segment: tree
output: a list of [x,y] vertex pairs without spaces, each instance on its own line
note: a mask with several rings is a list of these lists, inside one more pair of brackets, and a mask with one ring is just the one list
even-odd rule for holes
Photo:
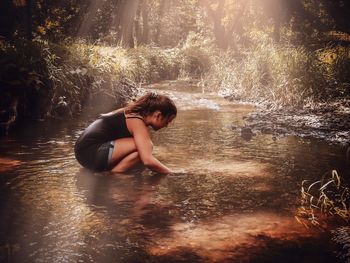
[[169,5],[170,4],[169,0],[161,0],[158,11],[158,20],[155,27],[155,31],[156,31],[154,39],[155,43],[159,44],[160,42],[160,38],[162,26],[162,21],[165,10]]
[[148,0],[143,0],[142,3],[141,12],[143,25],[142,42],[142,43],[147,44],[149,43],[149,29],[148,12]]
[[137,43],[148,44],[149,42],[149,30],[148,11],[148,1],[146,0],[141,0],[140,5],[137,11],[137,15],[136,16],[134,30],[135,28],[135,35]]
[[90,34],[89,33],[93,26],[94,22],[94,17],[96,16],[98,9],[100,9],[102,5],[102,1],[92,1],[92,5],[91,3],[86,13],[79,28],[77,35],[79,37],[86,37]]
[[208,0],[202,0],[201,2],[205,7],[207,11],[209,16],[213,22],[213,27],[214,33],[218,47],[225,49],[228,47],[228,41],[226,35],[226,31],[224,26],[222,22],[223,16],[224,18],[224,12],[223,14],[225,4],[225,0],[217,0],[216,3],[217,1],[215,10]]
[[0,36],[4,37],[5,38],[11,38],[13,34],[14,30],[15,22],[15,8],[11,0],[1,0],[0,3]]
[[134,47],[133,31],[134,21],[137,12],[139,1],[140,0],[124,0],[121,9],[123,12],[121,13],[120,28],[121,29],[120,34],[120,39],[119,44],[124,47]]
[[205,8],[209,17],[213,23],[213,31],[218,47],[224,49],[231,47],[237,50],[236,42],[233,37],[235,33],[241,37],[243,33],[243,28],[241,19],[245,12],[247,1],[233,1],[217,0],[213,1],[205,0],[201,0],[200,2]]

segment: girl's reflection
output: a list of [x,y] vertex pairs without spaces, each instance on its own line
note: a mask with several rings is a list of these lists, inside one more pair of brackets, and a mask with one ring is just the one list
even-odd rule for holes
[[82,168],[77,175],[77,187],[84,196],[88,205],[92,207],[95,211],[107,213],[108,217],[122,220],[125,219],[147,224],[145,216],[150,214],[155,213],[155,216],[162,216],[158,213],[168,209],[168,207],[163,205],[160,203],[155,203],[151,200],[157,192],[157,186],[167,178],[167,176],[158,174],[150,176],[142,173],[137,173],[113,174],[109,172],[103,173],[94,173],[86,169]]

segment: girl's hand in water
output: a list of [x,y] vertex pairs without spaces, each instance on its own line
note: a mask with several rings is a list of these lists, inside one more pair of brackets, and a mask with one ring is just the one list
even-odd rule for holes
[[175,169],[168,175],[175,176],[183,176],[187,175],[187,171],[186,173],[185,169]]

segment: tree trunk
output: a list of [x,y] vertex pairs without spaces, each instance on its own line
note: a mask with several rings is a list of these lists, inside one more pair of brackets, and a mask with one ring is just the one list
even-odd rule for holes
[[121,29],[121,35],[120,42],[119,44],[124,47],[134,47],[133,31],[134,19],[136,15],[137,11],[138,5],[139,0],[129,0],[124,2],[123,8],[123,12],[121,18],[121,25],[120,23]]
[[215,18],[214,20],[213,18],[214,26],[214,33],[218,47],[224,49],[226,49],[228,45],[226,37],[226,31],[224,27],[221,22],[221,18]]
[[117,43],[119,43],[120,39],[121,30],[120,29],[121,20],[123,4],[123,0],[116,0],[116,2],[113,19],[112,19],[110,27],[113,31],[115,31],[117,37],[116,42]]
[[102,7],[103,1],[99,0],[94,0],[96,1],[92,1],[92,3],[88,8],[87,12],[84,17],[83,21],[79,28],[77,35],[79,37],[86,37],[89,35],[89,31],[90,31],[93,25],[93,20],[97,13],[97,10]]
[[281,22],[282,18],[280,14],[279,16],[278,14],[273,17],[274,24],[273,39],[276,43],[279,43],[280,41],[280,31],[282,23],[281,24],[282,20]]
[[149,29],[148,12],[147,8],[148,6],[148,0],[143,0],[142,5],[141,15],[142,15],[143,28],[142,41],[144,44],[148,44],[149,42]]
[[164,14],[165,8],[167,4],[168,0],[161,0],[158,12],[158,19],[156,27],[155,40],[154,38],[155,43],[160,44],[159,41],[161,33],[162,23],[162,19]]
[[218,47],[223,49],[227,49],[228,45],[228,44],[225,27],[222,25],[223,9],[225,4],[225,0],[218,0],[218,5],[215,11],[210,6],[208,2],[209,1],[204,0],[200,2],[206,7],[209,16],[212,20],[213,21],[214,33],[215,37]]
[[32,0],[27,0],[26,13],[26,24],[27,38],[28,40],[32,40]]
[[227,42],[227,46],[233,48],[237,53],[238,51],[237,44],[235,38],[234,40],[233,35],[234,33],[240,37],[240,41],[244,43],[243,32],[243,27],[241,19],[245,12],[247,5],[248,1],[246,1],[241,4],[241,6],[236,12],[233,19],[232,20],[229,27],[228,28],[226,34]]
[[134,21],[135,40],[136,44],[137,45],[143,42],[142,39],[142,35],[140,22],[141,18],[141,10],[139,7],[136,14],[136,19]]
[[14,7],[11,0],[0,0],[0,37],[11,39],[14,32],[14,25],[15,19],[14,21],[15,14]]

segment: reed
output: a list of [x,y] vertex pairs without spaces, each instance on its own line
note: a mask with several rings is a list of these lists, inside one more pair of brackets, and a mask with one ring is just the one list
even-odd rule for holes
[[302,181],[301,192],[301,206],[297,209],[295,217],[297,221],[307,227],[311,226],[315,226],[319,227],[323,226],[327,219],[336,217],[347,223],[350,221],[350,208],[349,204],[350,200],[350,189],[346,185],[343,179],[338,174],[336,170],[332,170],[331,172],[324,175],[321,180],[316,181],[308,185],[306,180]]

